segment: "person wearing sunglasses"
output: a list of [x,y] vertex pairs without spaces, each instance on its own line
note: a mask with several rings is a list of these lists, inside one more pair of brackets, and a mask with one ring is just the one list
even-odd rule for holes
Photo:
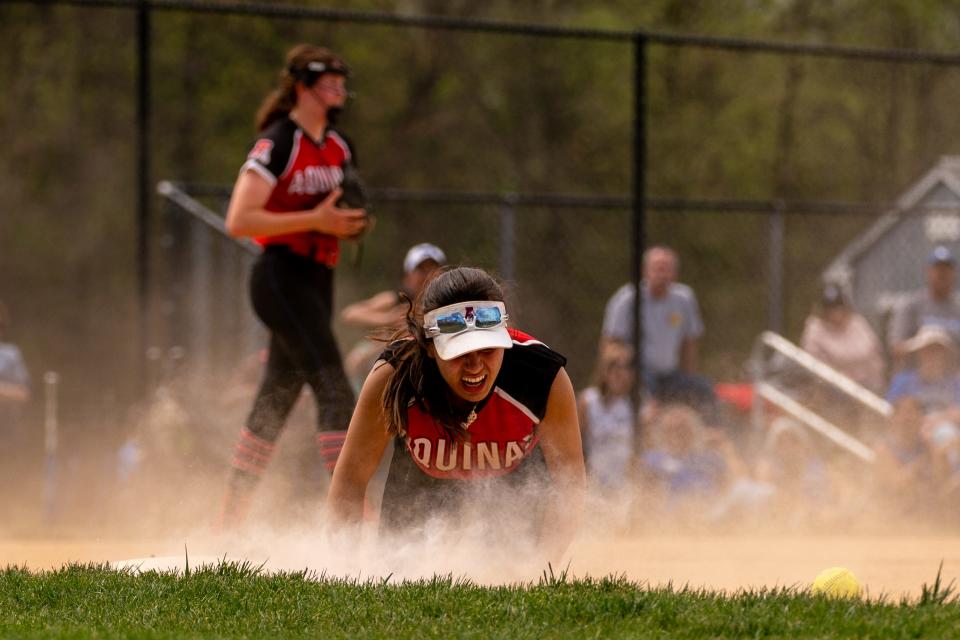
[[264,100],[255,120],[259,132],[236,181],[226,215],[226,228],[233,237],[253,237],[264,249],[251,271],[250,290],[254,311],[271,332],[266,369],[250,413],[235,445],[230,482],[218,526],[228,528],[242,522],[254,489],[272,457],[275,443],[305,384],[312,388],[317,402],[318,432],[316,442],[321,459],[331,471],[353,409],[354,395],[343,370],[342,361],[332,329],[334,271],[340,256],[340,241],[358,239],[369,227],[368,213],[358,205],[343,203],[347,175],[353,175],[354,154],[349,143],[330,126],[347,100],[346,81],[349,73],[344,61],[325,48],[302,43],[289,51],[278,87]]
[[493,533],[504,534],[510,541],[533,540],[546,559],[560,559],[576,529],[584,499],[585,473],[574,390],[564,367],[567,359],[528,334],[507,326],[508,315],[501,286],[484,270],[462,267],[441,270],[428,283],[407,314],[407,329],[389,344],[364,384],[330,488],[327,505],[335,522],[345,525],[361,523],[365,491],[391,438],[395,445],[380,514],[381,534],[435,534],[441,522],[495,545]]

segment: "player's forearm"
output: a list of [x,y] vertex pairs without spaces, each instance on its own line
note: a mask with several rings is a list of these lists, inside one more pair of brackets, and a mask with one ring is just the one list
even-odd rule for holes
[[331,523],[339,527],[348,527],[358,525],[362,523],[365,488],[364,484],[339,480],[335,476],[330,488],[327,504],[327,510]]
[[373,329],[384,327],[392,327],[402,324],[403,318],[403,313],[356,309],[344,309],[341,315],[341,319],[346,323]]
[[581,523],[585,492],[585,482],[570,478],[559,487],[551,493],[544,519],[540,541],[546,561],[551,562],[555,566],[560,562],[577,532]]
[[226,224],[228,233],[235,237],[261,237],[316,230],[318,223],[318,214],[314,211],[285,212],[281,214],[273,213],[261,208],[249,208],[241,211],[228,213]]

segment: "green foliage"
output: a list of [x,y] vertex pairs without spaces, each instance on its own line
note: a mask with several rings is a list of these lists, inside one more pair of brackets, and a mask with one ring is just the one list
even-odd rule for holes
[[[365,179],[373,187],[623,195],[630,193],[633,113],[632,54],[629,44],[370,25],[160,11],[153,14],[151,60],[151,184],[161,179],[230,185],[253,137],[252,115],[274,81],[285,51],[300,40],[328,44],[352,63],[356,97],[342,124],[355,143]],[[0,295],[14,310],[14,335],[33,370],[58,369],[67,381],[84,379],[93,360],[102,368],[95,388],[64,388],[68,406],[86,403],[96,416],[109,395],[124,397],[136,380],[137,279],[135,205],[135,20],[132,11],[114,8],[15,3],[0,6],[0,31],[9,52],[0,61],[0,132],[5,142],[0,168],[5,204],[0,220]],[[960,70],[946,65],[904,65],[655,45],[649,51],[647,192],[656,197],[774,198],[889,201],[937,159],[960,148],[960,120],[953,114],[960,95]],[[718,3],[699,0],[490,2],[411,0],[343,0],[336,8],[439,15],[620,30],[635,29],[803,42],[952,51],[960,37],[960,9],[953,1],[839,2],[740,0]],[[606,298],[629,277],[630,225],[627,212],[518,209],[517,283],[527,327],[570,356],[575,382],[587,381]],[[704,353],[709,374],[735,377],[754,337],[766,322],[768,256],[765,219],[757,214],[650,213],[649,240],[679,247],[686,279],[699,293],[708,330]],[[443,244],[457,261],[498,266],[497,210],[397,205],[381,210],[363,269],[341,269],[341,301],[396,284],[399,260],[411,243],[427,239]],[[787,328],[795,335],[809,307],[818,273],[870,219],[812,220],[805,216],[788,227]],[[155,201],[152,247],[162,241],[164,220]]]
[[575,579],[550,571],[537,583],[485,587],[451,575],[401,582],[326,577],[308,571],[268,574],[250,564],[224,563],[187,572],[115,571],[105,566],[69,566],[53,572],[33,574],[24,569],[8,568],[0,573],[0,635],[7,637],[172,637],[499,638],[580,638],[633,637],[675,638],[808,637],[949,637],[960,622],[960,610],[954,601],[901,602],[896,604],[884,600],[837,600],[785,588],[723,594],[685,587],[647,587],[616,577]]

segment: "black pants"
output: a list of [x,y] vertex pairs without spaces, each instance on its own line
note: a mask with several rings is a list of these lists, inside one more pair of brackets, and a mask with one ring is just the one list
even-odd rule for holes
[[253,268],[249,285],[254,311],[271,332],[266,371],[247,422],[247,429],[264,440],[274,442],[282,431],[285,421],[296,402],[305,383],[312,387],[317,403],[318,431],[346,430],[355,402],[352,390],[343,371],[342,361],[331,327],[333,293],[333,270],[327,266],[277,247],[266,249]]

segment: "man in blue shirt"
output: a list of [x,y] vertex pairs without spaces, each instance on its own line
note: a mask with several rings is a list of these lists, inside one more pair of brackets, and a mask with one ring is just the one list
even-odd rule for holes
[[[715,396],[709,381],[698,372],[699,341],[705,331],[695,294],[689,286],[677,282],[679,263],[676,253],[667,246],[653,246],[644,253],[642,291],[643,339],[643,363],[644,383],[655,398],[664,402],[677,402],[689,404],[703,411],[705,419],[713,424],[717,421]],[[635,293],[632,283],[627,283],[619,289],[608,302],[605,312],[602,332],[604,341],[616,341],[633,345],[633,311],[635,303]]]

